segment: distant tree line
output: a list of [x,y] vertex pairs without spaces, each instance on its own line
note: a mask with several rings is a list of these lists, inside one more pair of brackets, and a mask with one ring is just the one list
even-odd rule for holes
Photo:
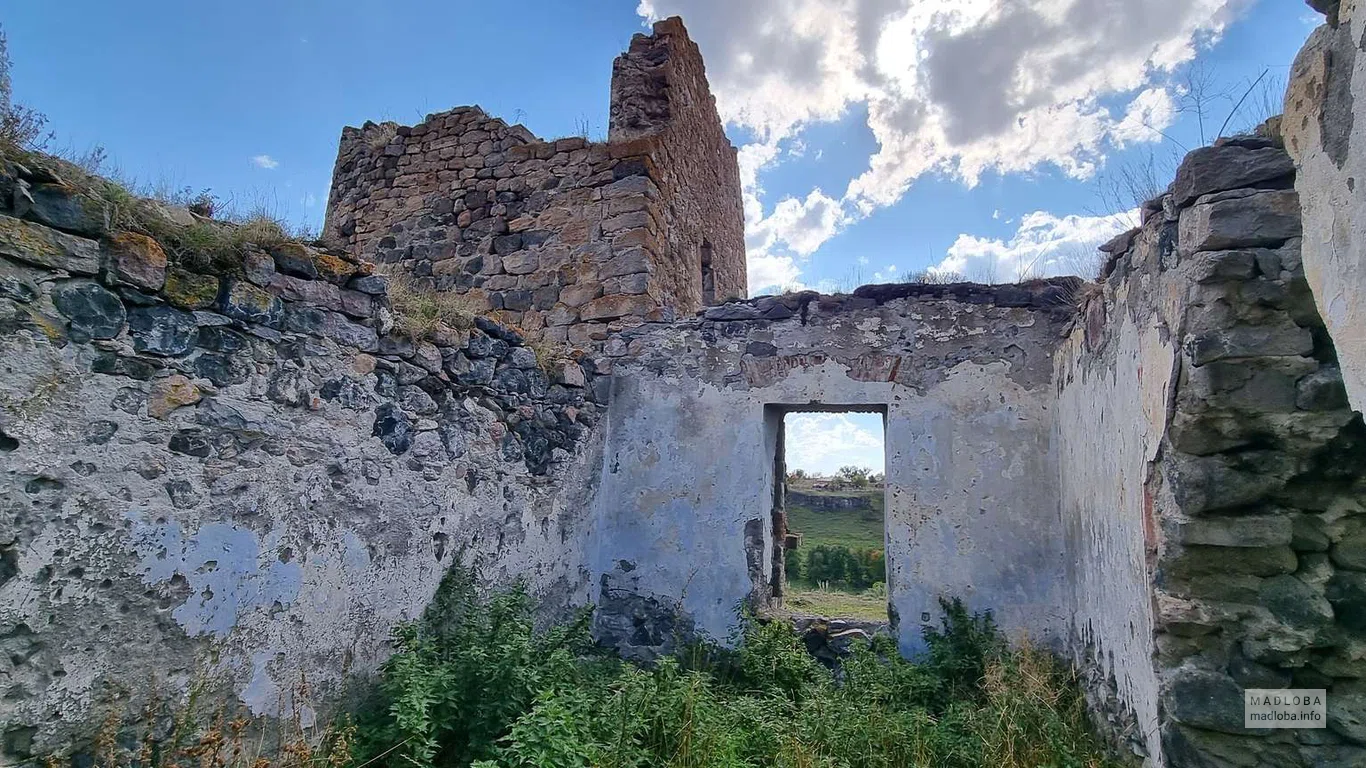
[[787,484],[797,486],[810,486],[818,482],[824,482],[830,490],[844,490],[848,489],[861,490],[883,485],[884,477],[882,473],[875,473],[868,468],[849,465],[841,467],[833,477],[827,478],[810,474],[801,469],[794,469],[786,474]]
[[880,549],[851,549],[845,546],[820,544],[805,550],[800,549],[787,552],[785,562],[786,575],[790,581],[799,579],[814,584],[827,583],[831,586],[861,591],[879,582],[885,582],[886,572],[885,552]]

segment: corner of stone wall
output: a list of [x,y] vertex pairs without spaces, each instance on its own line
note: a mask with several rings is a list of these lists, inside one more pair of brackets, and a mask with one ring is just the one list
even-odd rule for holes
[[[1064,513],[1074,562],[1075,654],[1085,670],[1091,698],[1118,742],[1167,765],[1346,765],[1366,761],[1366,431],[1348,404],[1334,344],[1314,305],[1302,262],[1300,200],[1294,189],[1294,166],[1275,137],[1242,136],[1188,154],[1166,195],[1145,208],[1143,227],[1116,239],[1102,291],[1086,303],[1072,342],[1058,364],[1059,386],[1065,410],[1080,415],[1076,432],[1061,435],[1085,449],[1128,457],[1087,475],[1077,474],[1083,460],[1063,461]],[[1247,732],[1243,727],[1243,690],[1288,687],[1328,689],[1328,728]],[[1085,447],[1089,428],[1107,436],[1104,446]],[[1113,486],[1115,497],[1085,489]],[[1117,612],[1115,595],[1129,595]]]

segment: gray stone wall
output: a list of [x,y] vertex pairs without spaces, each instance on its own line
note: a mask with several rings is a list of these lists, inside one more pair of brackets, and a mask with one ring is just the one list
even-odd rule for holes
[[[599,416],[607,382],[588,365],[565,363],[545,371],[517,333],[486,320],[418,342],[392,332],[384,281],[350,258],[291,242],[208,263],[169,253],[149,237],[108,229],[109,208],[62,180],[62,168],[36,166],[0,172],[0,547],[0,723],[6,762],[58,748],[114,711],[135,713],[150,695],[174,697],[193,684],[207,684],[260,715],[326,707],[388,656],[390,627],[418,616],[451,565],[476,566],[488,584],[524,578],[549,615],[588,598],[580,544],[601,462]],[[218,226],[183,211],[159,210],[187,226]],[[306,701],[292,699],[301,679],[309,681]]]
[[[1360,646],[1357,540],[1362,525],[1361,420],[1348,404],[1334,348],[1314,305],[1300,260],[1301,226],[1289,159],[1271,137],[1224,140],[1188,155],[1168,193],[1144,209],[1144,225],[1107,246],[1113,256],[1102,288],[1083,305],[1077,327],[1058,358],[1061,497],[1069,552],[1073,652],[1086,669],[1093,708],[1108,721],[1117,742],[1161,765],[1297,766],[1354,764],[1366,760],[1360,679],[1366,672]],[[1243,727],[1244,688],[1327,688],[1330,726],[1322,730],[1248,732]]]
[[[704,305],[704,271],[715,300],[745,294],[743,219],[735,151],[726,138],[707,87],[700,54],[677,19],[659,23],[655,36],[638,35],[614,66],[612,141],[594,144],[579,136],[543,142],[520,125],[510,125],[471,106],[431,115],[415,126],[371,123],[343,130],[327,212],[324,236],[348,253],[413,275],[432,288],[466,293],[475,306],[492,312],[530,338],[585,349],[599,347],[609,332],[628,326],[694,312]],[[622,109],[656,114],[655,123],[631,122],[636,127],[622,135]]]
[[740,602],[762,605],[779,596],[773,545],[774,470],[781,410],[842,406],[886,411],[886,504],[889,595],[901,644],[908,652],[921,646],[921,625],[939,621],[939,596],[961,596],[974,610],[992,609],[1010,633],[1057,645],[1065,629],[1062,538],[1057,512],[1055,448],[1052,438],[1052,354],[1068,324],[1075,281],[1024,286],[869,286],[850,296],[787,295],[714,306],[698,319],[641,326],[610,339],[604,351],[613,375],[605,465],[589,558],[599,598],[599,630],[627,654],[646,654],[667,644],[678,620],[723,641],[735,625]]
[[1359,42],[1366,33],[1366,21],[1358,2],[1320,3],[1319,8],[1328,8],[1331,22],[1316,29],[1294,62],[1287,90],[1283,126],[1286,145],[1300,172],[1297,178],[1306,231],[1303,247],[1304,270],[1319,310],[1334,341],[1351,402],[1357,410],[1366,409],[1366,303],[1361,287],[1366,286],[1366,205],[1359,184],[1366,175],[1366,124],[1355,105],[1366,102],[1366,56],[1360,55]]

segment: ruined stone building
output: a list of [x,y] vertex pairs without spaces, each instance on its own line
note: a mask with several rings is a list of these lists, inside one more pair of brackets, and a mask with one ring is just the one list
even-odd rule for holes
[[[747,299],[738,174],[694,45],[676,18],[635,39],[614,67],[609,141],[542,140],[473,108],[458,108],[411,127],[372,124],[343,131],[322,247],[274,242],[226,263],[169,257],[155,239],[126,231],[55,165],[7,166],[0,175],[0,757],[6,765],[64,742],[110,699],[138,701],[155,669],[162,687],[182,691],[207,668],[256,714],[292,712],[295,681],[306,675],[313,701],[328,705],[387,658],[389,628],[419,615],[453,565],[476,567],[489,586],[524,578],[547,615],[593,603],[597,637],[631,657],[651,658],[693,632],[724,640],[743,600],[763,610],[783,599],[782,415],[795,410],[845,409],[884,414],[889,610],[901,648],[914,653],[945,595],[993,612],[1007,633],[1063,652],[1082,669],[1089,705],[1113,745],[1151,766],[1366,766],[1366,347],[1362,346],[1365,128],[1354,102],[1366,87],[1366,59],[1355,58],[1366,22],[1348,3],[1314,34],[1294,66],[1283,121],[1190,153],[1166,193],[1143,208],[1141,225],[1106,246],[1110,261],[1098,284],[1067,277],[1018,285],[881,285],[833,297],[809,292]],[[380,269],[480,303],[473,325],[414,338],[398,330]],[[1328,728],[1251,733],[1241,727],[1245,688],[1327,688]],[[146,202],[144,214],[172,227],[206,225],[189,212]],[[546,343],[576,350],[548,361],[537,353]]]
[[677,19],[660,22],[651,36],[638,35],[613,67],[609,141],[595,144],[580,136],[544,142],[519,125],[510,126],[472,106],[432,115],[414,127],[370,123],[343,131],[327,212],[325,234],[352,255],[411,274],[437,289],[461,291],[531,338],[586,347],[625,326],[689,315],[701,307],[746,295],[743,219],[736,151],[725,135],[706,81],[701,55]]

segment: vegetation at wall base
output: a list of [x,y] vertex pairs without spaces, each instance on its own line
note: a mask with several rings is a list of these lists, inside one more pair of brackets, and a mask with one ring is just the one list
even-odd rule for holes
[[[824,767],[1103,768],[1111,766],[1092,734],[1074,678],[1047,653],[1029,647],[1009,650],[989,615],[972,615],[958,602],[946,602],[942,628],[927,632],[928,650],[914,662],[903,660],[888,637],[857,649],[833,673],[810,656],[787,622],[746,619],[735,650],[700,643],[648,667],[622,661],[591,644],[587,612],[549,629],[537,630],[529,596],[518,588],[481,600],[467,574],[450,575],[422,621],[395,630],[396,654],[383,666],[379,684],[360,713],[336,718],[330,728],[302,728],[296,715],[291,724],[213,715],[198,723],[185,714],[197,708],[193,699],[181,712],[145,719],[171,724],[158,738],[111,717],[101,726],[92,746],[77,756],[53,756],[32,765],[108,768],[634,768]],[[273,728],[277,735],[267,741],[253,735]]]
[[500,768],[591,766],[851,766],[1056,766],[1108,766],[1089,731],[1084,706],[1069,674],[1044,652],[1028,648],[1009,650],[989,615],[970,615],[959,602],[946,603],[943,628],[927,633],[928,651],[914,663],[902,659],[887,638],[857,650],[834,674],[813,660],[787,623],[745,620],[737,651],[702,645],[648,668],[623,662],[591,646],[586,616],[544,632],[535,631],[527,595],[518,589],[481,601],[466,577],[452,576],[422,623],[401,629],[396,635],[399,651],[385,666],[378,697],[358,721],[355,762],[394,766]]

